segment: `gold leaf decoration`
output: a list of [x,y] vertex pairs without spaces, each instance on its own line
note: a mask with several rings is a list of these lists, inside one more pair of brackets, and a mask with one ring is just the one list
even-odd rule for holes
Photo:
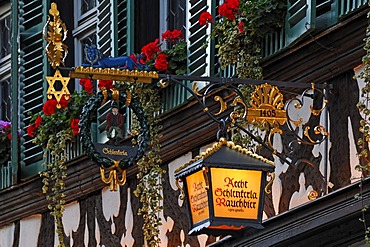
[[[53,18],[52,22],[50,16],[48,16],[48,19],[44,27],[43,32],[43,36],[47,43],[45,49],[48,60],[52,67],[55,69],[61,65],[64,65],[64,61],[68,53],[68,48],[63,42],[67,36],[67,29],[65,24],[60,18],[59,12],[57,8],[57,3],[52,3],[50,8],[49,13]],[[48,26],[48,30],[46,33],[46,26]]]
[[283,96],[277,87],[266,83],[257,87],[251,96],[250,105],[251,106],[248,110],[247,120],[251,123],[257,122],[263,124],[268,123],[274,125],[283,125],[287,121],[287,117],[286,112],[283,108],[284,107]]

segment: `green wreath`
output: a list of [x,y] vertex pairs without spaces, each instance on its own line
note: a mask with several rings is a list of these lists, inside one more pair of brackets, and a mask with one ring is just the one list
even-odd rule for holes
[[[96,150],[94,146],[91,138],[90,127],[90,123],[96,119],[96,113],[98,108],[103,100],[105,100],[103,95],[100,91],[99,93],[93,96],[89,99],[85,105],[82,110],[81,117],[79,122],[80,132],[80,136],[83,147],[88,156],[95,162],[103,167],[109,169],[116,164],[111,159],[104,157],[98,152]],[[143,157],[144,153],[147,148],[149,144],[150,138],[150,133],[148,120],[146,115],[138,98],[136,97],[132,97],[125,92],[120,92],[119,99],[120,103],[125,102],[128,97],[131,97],[130,103],[128,106],[135,114],[140,124],[140,131],[138,139],[138,149],[136,155],[126,160],[121,160],[119,163],[119,169],[124,170],[135,164],[139,159]],[[112,93],[108,90],[108,99],[112,99]]]

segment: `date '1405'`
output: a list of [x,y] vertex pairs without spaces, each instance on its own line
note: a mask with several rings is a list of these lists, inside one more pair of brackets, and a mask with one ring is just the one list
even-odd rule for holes
[[268,109],[264,110],[260,110],[260,117],[276,117],[277,113],[276,115],[276,110],[271,110]]

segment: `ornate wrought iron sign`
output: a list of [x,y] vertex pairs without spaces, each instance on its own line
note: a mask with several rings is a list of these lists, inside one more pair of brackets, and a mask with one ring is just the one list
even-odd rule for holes
[[[135,164],[143,155],[149,143],[150,134],[148,126],[149,126],[146,115],[142,108],[140,101],[136,97],[132,97],[131,93],[127,91],[126,92],[114,90],[109,91],[102,87],[102,91],[90,98],[83,109],[79,124],[80,128],[80,134],[83,146],[90,158],[95,162],[101,166],[101,173],[102,179],[105,183],[110,184],[111,190],[117,190],[117,185],[123,185],[125,180],[126,172],[125,170]],[[123,105],[121,108],[128,106],[135,114],[140,124],[140,131],[137,151],[132,147],[122,146],[119,144],[114,146],[110,145],[97,145],[93,143],[90,130],[90,125],[99,106],[108,100],[119,101]],[[104,175],[104,170],[109,171],[109,176],[107,179]],[[122,177],[120,180],[119,175]]]

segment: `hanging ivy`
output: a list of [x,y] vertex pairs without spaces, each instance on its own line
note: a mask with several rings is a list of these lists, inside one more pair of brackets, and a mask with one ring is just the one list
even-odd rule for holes
[[[360,121],[360,127],[359,131],[362,133],[362,137],[358,139],[357,144],[361,151],[358,155],[360,162],[355,168],[361,172],[361,181],[360,192],[354,197],[357,199],[362,201],[364,199],[362,197],[363,193],[362,189],[363,182],[365,178],[364,174],[367,174],[370,169],[370,165],[368,144],[370,141],[370,25],[369,23],[366,29],[366,35],[364,49],[366,53],[364,57],[363,55],[362,62],[364,66],[364,69],[357,78],[364,80],[365,84],[361,91],[361,96],[364,98],[357,105],[358,108],[363,117]],[[365,240],[366,244],[370,245],[370,227],[368,227],[365,218],[365,213],[368,209],[368,205],[363,205],[362,212],[361,210],[362,216],[359,220],[363,223],[365,234]],[[370,18],[370,11],[366,17]]]
[[[149,145],[150,149],[138,163],[138,167],[139,171],[137,175],[139,182],[134,193],[140,200],[142,206],[137,213],[142,216],[144,221],[143,228],[143,232],[145,240],[149,246],[160,246],[161,241],[159,237],[159,228],[162,224],[159,214],[163,209],[161,205],[162,197],[162,186],[164,170],[160,166],[162,162],[160,155],[160,145],[159,140],[160,136],[159,132],[162,128],[159,124],[159,120],[156,116],[159,112],[162,106],[158,88],[153,84],[136,84],[133,88],[133,90],[140,99],[144,109],[148,116],[149,126],[151,136]],[[134,121],[133,128],[133,133],[138,133],[138,121]]]

